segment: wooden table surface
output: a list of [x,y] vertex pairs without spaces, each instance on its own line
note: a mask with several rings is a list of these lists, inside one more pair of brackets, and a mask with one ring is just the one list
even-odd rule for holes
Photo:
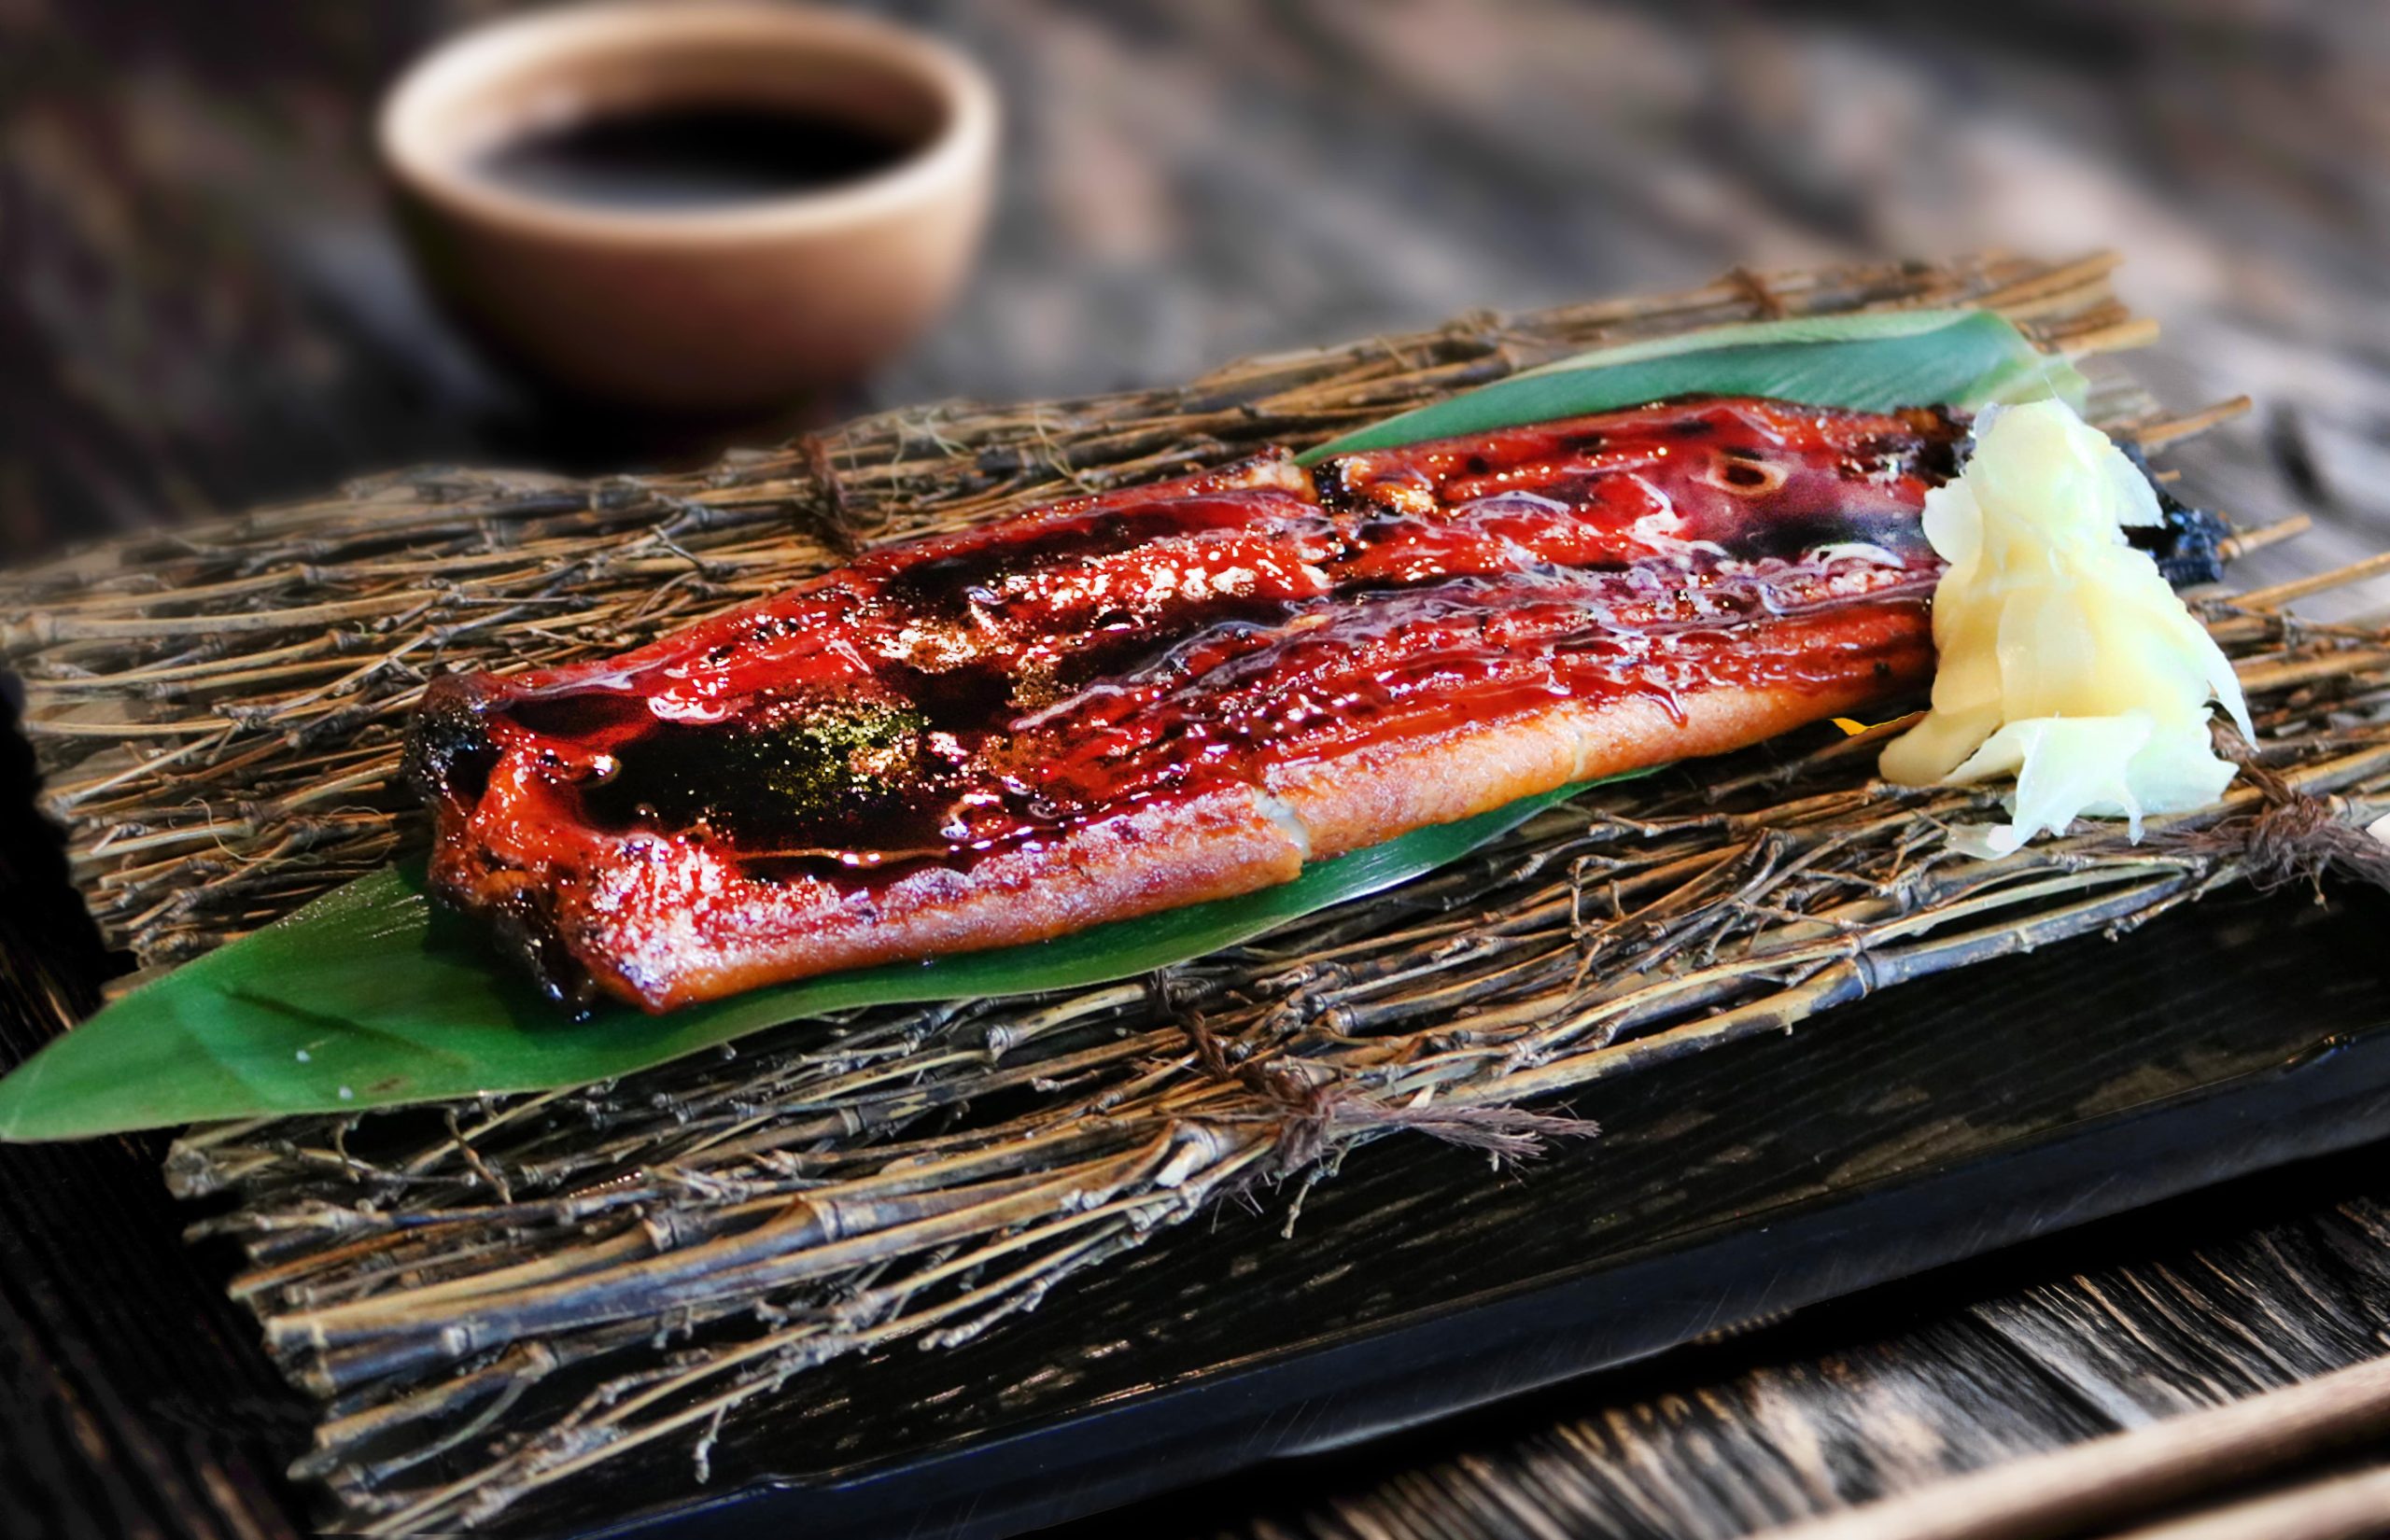
[[[2144,373],[2177,403],[2251,391],[2259,412],[2184,456],[2193,492],[2244,519],[2313,512],[2317,534],[2250,563],[2258,583],[2390,544],[2390,262],[2389,27],[2375,7],[2130,1],[1948,7],[1482,5],[1458,0],[1182,7],[991,0],[890,7],[951,34],[996,70],[1009,106],[1006,196],[982,272],[952,321],[910,358],[811,414],[963,393],[1003,399],[1174,380],[1234,355],[1424,323],[1470,305],[1508,308],[1855,252],[2121,247],[2135,304],[2169,328]],[[426,307],[382,221],[363,130],[368,104],[412,48],[493,6],[190,7],[0,6],[0,554],[285,494],[412,459],[541,461],[583,469],[688,457],[773,425],[654,427],[568,414],[495,380]],[[2390,1325],[2390,1183],[2375,1150],[2257,1179],[1489,1410],[1088,1523],[1080,1533],[1254,1536],[1728,1535],[2291,1380],[2380,1352]],[[278,1477],[305,1423],[217,1287],[223,1259],[183,1248],[149,1141],[0,1151],[0,1533],[274,1536],[304,1529],[303,1498]],[[32,819],[22,744],[0,742],[0,1048],[13,1060],[87,1007],[106,963],[65,890],[54,843]],[[2381,587],[2334,596],[2328,614],[2390,602]]]

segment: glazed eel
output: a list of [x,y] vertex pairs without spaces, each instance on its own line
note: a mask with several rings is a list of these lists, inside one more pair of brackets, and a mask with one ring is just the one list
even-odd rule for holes
[[816,580],[611,659],[524,675],[448,675],[428,690],[409,748],[410,775],[436,810],[435,889],[492,921],[559,998],[584,1003],[598,989],[654,1011],[831,970],[1020,943],[1287,881],[1300,865],[1571,782],[1741,747],[1829,714],[1863,712],[1930,677],[1929,597],[1939,568],[1918,519],[1926,490],[1954,474],[1965,422],[1940,408],[1870,414],[1747,399],[1694,399],[1300,466],[1281,452],[1202,475],[1059,504],[977,530],[880,549]]

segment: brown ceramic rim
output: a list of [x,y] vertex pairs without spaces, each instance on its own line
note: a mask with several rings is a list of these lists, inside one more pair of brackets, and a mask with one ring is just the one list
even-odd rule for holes
[[[707,245],[744,238],[769,240],[849,226],[966,183],[983,161],[997,129],[994,91],[976,64],[935,40],[871,17],[822,9],[737,1],[687,5],[609,1],[540,12],[482,27],[436,50],[411,68],[392,91],[380,116],[376,133],[385,163],[410,193],[491,224],[577,241],[652,247]],[[906,78],[937,104],[943,118],[898,163],[856,182],[818,191],[694,210],[616,210],[517,193],[477,174],[453,121],[456,109],[476,92],[512,83],[527,89],[548,81],[561,92],[592,63],[650,50],[696,52],[727,48],[776,50],[793,58],[844,60]],[[518,127],[537,115],[525,114],[506,126]]]

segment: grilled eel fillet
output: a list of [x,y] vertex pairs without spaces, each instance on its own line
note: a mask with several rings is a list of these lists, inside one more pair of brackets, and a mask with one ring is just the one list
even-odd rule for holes
[[1925,491],[1953,474],[1963,422],[1936,408],[1875,415],[1744,399],[1696,399],[1341,458],[1306,470],[1282,453],[1182,480],[1066,502],[970,533],[908,542],[611,660],[508,677],[449,675],[428,691],[409,750],[412,775],[437,810],[436,889],[499,923],[560,998],[586,1001],[593,987],[655,1011],[834,969],[1015,944],[1287,881],[1303,864],[1575,781],[1741,747],[1831,714],[1863,710],[1930,677],[1929,596],[1940,567],[1919,526]]

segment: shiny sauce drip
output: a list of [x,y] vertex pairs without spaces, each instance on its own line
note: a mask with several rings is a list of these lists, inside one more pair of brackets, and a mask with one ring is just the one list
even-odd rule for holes
[[1912,633],[1939,567],[1918,525],[1925,490],[1952,475],[1958,425],[1939,412],[1865,415],[1745,399],[1695,399],[1326,462],[1306,481],[1283,460],[1197,490],[1166,486],[1112,495],[968,534],[884,550],[814,582],[606,664],[506,681],[481,719],[530,817],[595,839],[702,839],[734,854],[750,875],[873,882],[932,861],[955,866],[1161,799],[1188,799],[1382,739],[1499,721],[1558,700],[1648,699],[1673,712],[1680,693],[1715,680],[1806,689],[1849,678],[1855,661]]

